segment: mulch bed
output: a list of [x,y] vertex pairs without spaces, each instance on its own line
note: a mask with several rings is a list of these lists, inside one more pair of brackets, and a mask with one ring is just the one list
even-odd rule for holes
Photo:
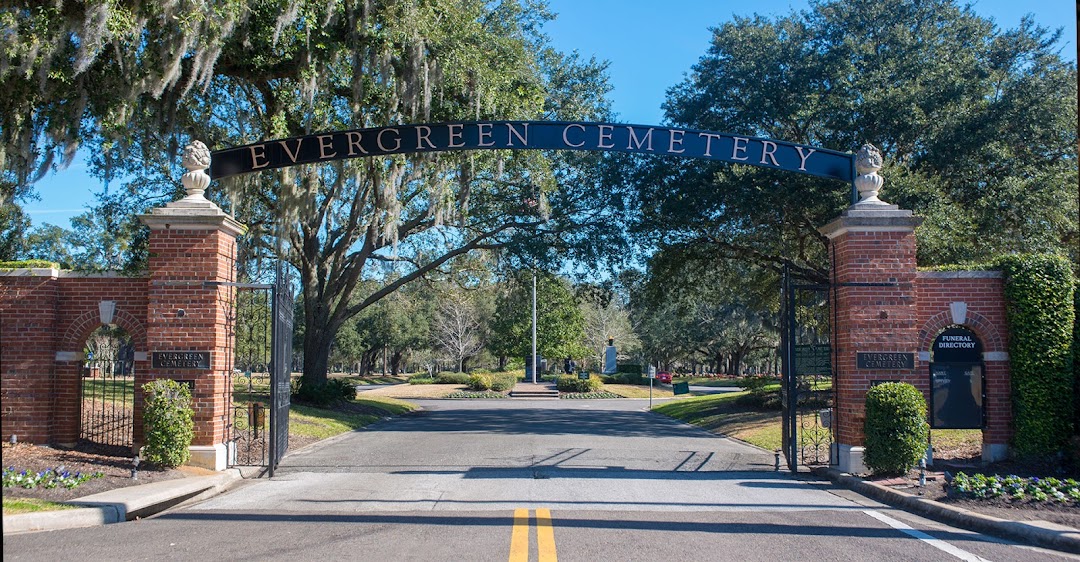
[[137,473],[137,478],[132,478],[133,456],[122,448],[106,447],[85,442],[81,442],[73,448],[66,449],[20,443],[4,443],[2,451],[3,467],[33,473],[60,468],[71,473],[80,472],[84,474],[102,472],[103,476],[89,480],[72,489],[60,487],[50,489],[39,487],[28,489],[20,487],[3,488],[3,497],[27,497],[62,502],[118,488],[186,477],[195,474],[210,474],[210,471],[189,467],[174,469],[158,469],[142,462]]
[[1035,464],[1023,464],[1010,461],[988,464],[984,464],[979,457],[941,459],[926,471],[926,487],[919,488],[919,470],[915,469],[901,477],[869,477],[870,481],[908,493],[985,515],[1016,521],[1045,521],[1080,529],[1080,507],[1051,501],[1039,502],[1030,500],[1018,501],[1003,497],[982,499],[950,497],[945,473],[954,474],[963,472],[969,475],[980,473],[986,475],[1037,477],[1053,476],[1061,478],[1076,478],[1076,476],[1055,466]]

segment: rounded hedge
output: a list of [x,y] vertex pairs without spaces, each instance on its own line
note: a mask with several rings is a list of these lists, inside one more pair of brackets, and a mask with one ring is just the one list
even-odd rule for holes
[[912,469],[925,454],[928,446],[929,426],[927,422],[927,407],[924,395],[912,385],[905,383],[884,383],[872,387],[866,394],[864,431],[865,435],[865,451],[863,461],[874,474],[902,474]]
[[575,375],[560,375],[557,380],[557,388],[560,392],[577,393],[597,392],[603,386],[603,382],[599,376],[592,375],[587,379],[580,379]]
[[173,468],[184,464],[190,457],[189,447],[194,437],[194,425],[191,393],[187,386],[170,379],[157,379],[142,386],[145,397],[143,417],[146,437],[146,443],[141,452],[143,458],[154,465],[163,468]]
[[482,391],[491,390],[493,381],[491,376],[486,374],[478,374],[480,373],[469,376],[468,385],[471,390],[478,391]]

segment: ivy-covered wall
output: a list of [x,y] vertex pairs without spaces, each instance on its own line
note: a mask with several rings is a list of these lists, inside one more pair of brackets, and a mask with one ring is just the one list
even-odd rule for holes
[[1063,450],[1074,432],[1076,384],[1073,356],[1076,334],[1075,320],[1076,316],[1075,283],[1069,261],[1062,256],[1029,254],[1004,256],[993,263],[1004,272],[1005,280],[1006,313],[1010,330],[1009,351],[1015,432],[1014,437],[1014,451],[1019,456],[1039,456],[1053,454]]

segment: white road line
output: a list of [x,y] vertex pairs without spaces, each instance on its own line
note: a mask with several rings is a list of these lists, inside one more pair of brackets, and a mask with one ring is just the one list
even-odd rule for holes
[[937,539],[921,531],[917,530],[902,522],[892,518],[877,511],[869,510],[863,510],[864,513],[906,534],[922,541],[933,547],[945,552],[967,562],[990,562],[979,556],[956,547],[944,541]]

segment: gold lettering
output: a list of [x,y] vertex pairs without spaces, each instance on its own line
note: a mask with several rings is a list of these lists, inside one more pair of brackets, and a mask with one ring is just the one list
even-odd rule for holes
[[669,148],[668,152],[677,154],[685,152],[685,149],[675,150],[675,145],[677,144],[681,146],[683,142],[683,136],[686,131],[678,130],[670,130],[669,144]]
[[508,131],[508,146],[514,146],[513,137],[517,137],[524,146],[528,146],[528,123],[523,123],[524,129],[524,134],[519,133],[515,128],[514,124],[510,123],[507,123]]
[[296,143],[296,147],[295,152],[291,151],[288,146],[286,141],[279,141],[279,143],[283,148],[290,159],[295,164],[298,157],[303,138],[298,138]]
[[748,138],[734,137],[733,140],[733,147],[731,159],[733,160],[744,161],[748,160],[748,156],[740,156],[738,155],[741,151],[744,155],[747,149],[746,144],[749,140]]
[[[327,151],[333,148],[332,140],[334,136],[330,135],[322,135],[318,136],[320,152],[320,159],[332,158],[336,156],[336,151],[328,153]],[[327,144],[327,140],[331,141]]]
[[417,139],[417,150],[421,150],[425,148],[424,145],[425,141],[428,145],[428,148],[432,149],[436,148],[430,140],[429,137],[431,130],[428,126],[421,125],[416,127]]
[[629,126],[627,128],[629,132],[629,139],[627,149],[634,149],[636,144],[636,149],[640,150],[645,143],[648,142],[646,150],[653,151],[652,140],[652,134],[655,128],[649,128],[643,138],[639,140],[636,135],[633,127]]
[[796,150],[798,151],[801,161],[799,170],[806,171],[806,161],[809,156],[816,152],[816,149],[809,149],[809,152],[804,153],[803,147],[797,145]]
[[361,145],[362,133],[351,131],[346,133],[348,140],[349,151],[348,155],[351,157],[356,155],[358,150],[362,154],[369,154]]
[[776,144],[770,141],[763,141],[762,151],[761,164],[766,164],[767,157],[775,167],[779,165],[775,158],[774,154],[777,148]]
[[[613,125],[599,125],[599,135],[598,148],[614,148],[613,142],[611,142]],[[610,142],[605,145],[605,138]]]
[[490,130],[492,125],[489,123],[478,123],[478,130],[479,137],[478,142],[478,146],[485,147],[490,146],[494,146],[494,140],[485,142],[485,137],[489,139],[492,134]]
[[711,156],[711,143],[713,139],[720,139],[722,135],[710,133],[699,133],[699,136],[706,137],[706,148],[704,154],[707,158]]
[[[261,145],[251,146],[249,148],[251,154],[252,164],[252,170],[260,169],[268,166],[269,162],[265,154],[265,144]],[[260,159],[264,160],[260,165]]]
[[[448,124],[449,136],[448,147],[453,148],[459,148],[464,146],[465,144],[462,138],[463,134],[462,132],[463,124],[458,123],[458,124]],[[455,138],[457,138],[459,142],[455,142]]]
[[[377,144],[380,150],[387,152],[399,150],[401,146],[400,131],[396,128],[388,128],[380,130],[377,136]],[[383,135],[389,132],[399,135],[395,137],[396,145],[392,148],[387,148],[383,142]]]
[[583,133],[585,130],[585,126],[578,124],[570,124],[565,127],[562,135],[564,143],[568,146],[576,148],[579,148],[585,145],[585,141],[583,140],[577,144],[571,143],[568,138],[568,132],[571,128],[575,128],[580,129]]

